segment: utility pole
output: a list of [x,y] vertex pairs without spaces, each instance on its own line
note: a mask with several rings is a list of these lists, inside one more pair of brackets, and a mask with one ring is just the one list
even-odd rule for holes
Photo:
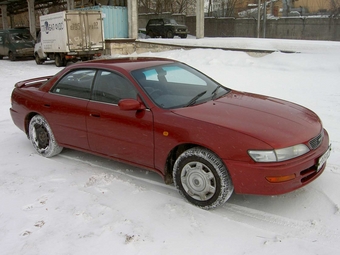
[[261,11],[261,0],[258,0],[258,10],[257,25],[257,38],[260,38],[260,27]]
[[199,39],[204,37],[204,0],[197,0],[196,5],[196,38]]
[[266,0],[264,0],[264,7],[263,22],[263,38],[266,38],[266,29],[267,13],[267,4]]

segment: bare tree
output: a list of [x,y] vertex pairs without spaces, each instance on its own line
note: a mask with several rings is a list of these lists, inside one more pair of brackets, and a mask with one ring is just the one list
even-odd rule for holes
[[212,0],[209,0],[208,7],[208,16],[209,18],[212,14]]
[[138,4],[139,8],[146,12],[165,13],[163,12],[176,13],[190,13],[190,14],[194,13],[196,0],[175,0],[177,1],[169,0],[138,0]]
[[235,7],[238,2],[243,0],[215,0],[214,3],[215,3],[213,7],[212,2],[213,1],[209,0],[208,11],[208,16],[212,16],[212,13],[214,13],[214,16],[219,17],[219,16],[228,17],[235,17]]
[[339,16],[340,14],[340,0],[329,0],[330,2],[330,6],[331,16],[334,17]]
[[[225,16],[228,17],[233,17],[235,16],[235,12],[234,14],[236,4],[240,1],[238,0],[227,0],[226,3],[226,7]],[[224,2],[223,0],[222,2]]]
[[146,12],[150,12],[152,9],[152,1],[150,0],[138,0],[138,5],[141,9],[142,7],[142,10]]

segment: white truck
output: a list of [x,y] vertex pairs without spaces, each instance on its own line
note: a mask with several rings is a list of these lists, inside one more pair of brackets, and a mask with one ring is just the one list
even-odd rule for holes
[[79,11],[73,10],[71,11],[66,11],[40,16],[40,32],[38,36],[34,51],[35,60],[38,65],[49,59],[55,61],[56,66],[66,66],[67,61],[88,60],[92,59],[95,56],[100,56],[105,48],[105,44],[102,21],[102,13],[99,11]]

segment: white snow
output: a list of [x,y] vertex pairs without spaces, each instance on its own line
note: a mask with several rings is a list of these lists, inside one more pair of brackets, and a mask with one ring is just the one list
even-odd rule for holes
[[114,254],[248,254],[256,255],[273,254],[338,254],[340,247],[340,63],[340,42],[328,42],[234,38],[172,40],[194,44],[224,46],[299,51],[292,54],[277,52],[267,55],[254,57],[242,52],[208,49],[180,50],[158,53],[146,53],[141,55],[173,58],[192,65],[227,86],[237,90],[264,94],[289,100],[312,109],[320,116],[325,127],[329,132],[333,149],[324,172],[317,180],[299,190],[280,196],[255,196],[234,194],[225,205],[214,210],[207,211],[194,207],[182,199],[173,186],[166,186],[158,174],[73,150],[65,150],[58,156],[47,159],[37,155],[24,133],[13,124],[9,113],[11,92],[15,82],[25,79],[54,74],[61,70],[51,62],[38,67],[32,59],[12,62],[6,59],[0,61],[1,84],[0,89],[0,156],[1,160],[0,179],[0,253],[4,255],[29,254],[35,255]]

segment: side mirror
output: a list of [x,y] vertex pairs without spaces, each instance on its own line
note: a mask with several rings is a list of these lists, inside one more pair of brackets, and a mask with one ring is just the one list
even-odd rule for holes
[[121,99],[118,103],[119,108],[124,111],[129,111],[136,110],[134,111],[140,110],[144,110],[145,108],[144,104],[143,104],[135,99]]

